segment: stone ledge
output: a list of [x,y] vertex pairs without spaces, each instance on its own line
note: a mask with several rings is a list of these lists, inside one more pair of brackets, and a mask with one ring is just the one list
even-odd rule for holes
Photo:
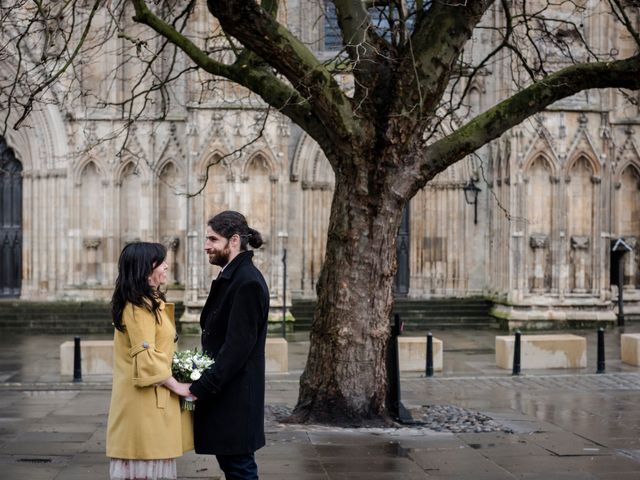
[[[521,335],[521,369],[572,368],[585,368],[587,364],[586,341],[584,337],[571,334],[545,334],[541,335]],[[495,345],[496,364],[499,368],[512,369],[515,343],[515,336],[496,336]]]
[[[86,340],[81,342],[81,358],[82,376],[103,375],[111,375],[113,366],[113,340]],[[265,354],[266,373],[286,373],[288,369],[288,345],[285,339],[279,338],[267,338]],[[74,341],[65,341],[60,346],[60,375],[73,376]]]
[[614,326],[617,319],[610,302],[604,302],[591,298],[585,300],[581,303],[576,298],[567,299],[562,303],[557,303],[551,298],[548,305],[541,305],[532,299],[530,304],[517,304],[509,305],[496,302],[489,313],[498,323],[501,329],[512,331],[519,329],[524,331],[545,330],[557,330],[569,328],[593,328]]
[[640,334],[636,333],[637,334],[621,334],[621,361],[624,363],[636,366],[640,366]]
[[[420,371],[424,372],[426,368],[426,346],[427,340],[426,336],[418,337],[398,336],[398,349],[400,368],[401,371]],[[442,340],[433,337],[433,363],[434,371],[443,371],[443,344]]]

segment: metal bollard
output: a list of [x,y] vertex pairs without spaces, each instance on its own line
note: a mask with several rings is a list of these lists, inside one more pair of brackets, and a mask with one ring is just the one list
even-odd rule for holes
[[391,417],[402,423],[409,423],[413,421],[411,415],[404,406],[401,399],[400,371],[398,345],[398,337],[401,333],[403,328],[399,315],[395,314],[387,351],[387,408]]
[[394,314],[394,322],[391,328],[391,334],[388,347],[387,356],[387,387],[388,391],[387,396],[388,409],[390,414],[393,418],[398,419],[400,415],[400,409],[401,395],[399,367],[398,340],[397,340],[401,330],[401,323],[399,314]]
[[427,335],[426,356],[426,369],[425,373],[426,377],[433,377],[433,339],[432,334],[430,331]]
[[75,336],[74,339],[74,359],[73,378],[73,382],[82,382],[81,363],[81,353],[80,336]]
[[600,374],[605,372],[605,357],[604,334],[604,328],[600,327],[597,333],[597,369],[596,373]]
[[514,349],[513,366],[512,375],[520,375],[521,369],[521,334],[520,330],[515,330],[515,340]]

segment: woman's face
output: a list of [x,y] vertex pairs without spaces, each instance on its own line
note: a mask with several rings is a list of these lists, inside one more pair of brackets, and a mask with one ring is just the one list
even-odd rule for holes
[[167,283],[167,275],[168,267],[167,263],[164,261],[157,265],[152,272],[148,279],[150,286],[156,288]]

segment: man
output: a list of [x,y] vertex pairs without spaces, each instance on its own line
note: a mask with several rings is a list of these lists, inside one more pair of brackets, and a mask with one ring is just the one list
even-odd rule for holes
[[269,301],[268,289],[262,275],[252,262],[253,251],[247,251],[247,245],[258,249],[263,243],[260,233],[248,227],[245,217],[237,212],[225,211],[210,219],[206,231],[205,249],[211,264],[222,267],[222,271],[213,283],[200,318],[203,351],[215,359],[215,363],[189,388],[197,399],[194,415],[194,431],[195,451],[199,454],[215,454],[226,480],[249,480],[258,479],[254,452],[265,445],[264,424],[265,350]]

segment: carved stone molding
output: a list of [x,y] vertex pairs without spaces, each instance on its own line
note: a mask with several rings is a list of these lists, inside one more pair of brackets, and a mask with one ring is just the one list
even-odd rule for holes
[[533,249],[546,249],[548,246],[548,236],[545,234],[532,234],[530,237],[530,247]]
[[586,236],[571,236],[571,248],[574,250],[586,250],[589,248],[590,244],[590,237]]
[[466,184],[465,182],[457,181],[440,181],[427,184],[425,188],[432,190],[458,190],[463,188]]
[[179,237],[173,236],[165,236],[162,240],[163,245],[169,250],[174,251],[176,251],[180,244],[180,240]]
[[588,117],[583,113],[581,113],[578,119],[579,124],[583,129],[588,123]]
[[301,183],[302,190],[318,190],[327,191],[332,190],[333,186],[330,182],[325,182],[309,181],[303,180]]
[[122,238],[125,244],[126,245],[137,242],[139,242],[141,241],[140,237],[131,235],[124,235]]
[[96,249],[100,246],[101,242],[101,238],[97,237],[88,237],[83,239],[83,246],[88,249]]
[[279,134],[283,137],[289,137],[290,135],[290,120],[286,117],[283,114],[279,120],[278,124],[278,128]]

